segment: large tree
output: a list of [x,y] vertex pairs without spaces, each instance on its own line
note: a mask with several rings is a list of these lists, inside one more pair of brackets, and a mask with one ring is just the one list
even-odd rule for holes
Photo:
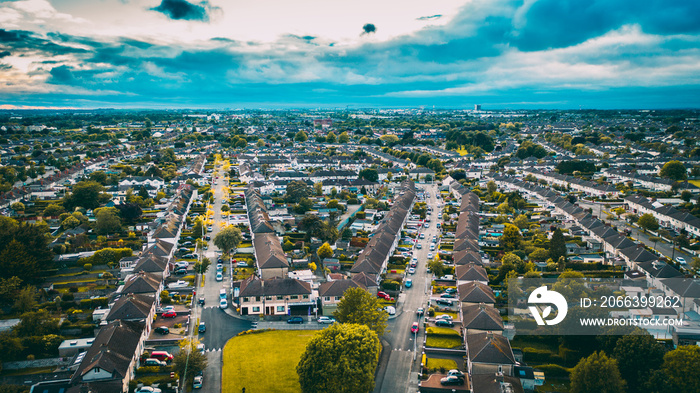
[[242,239],[242,235],[240,229],[234,226],[228,226],[222,230],[215,236],[214,240],[214,244],[221,250],[225,253],[231,252],[241,243]]
[[338,142],[342,144],[348,143],[349,139],[349,135],[348,135],[347,131],[345,131],[341,133],[338,138]]
[[377,182],[378,178],[378,172],[376,169],[372,168],[364,168],[366,169],[362,169],[359,173],[359,177],[360,179],[364,179],[373,182]]
[[381,350],[381,344],[376,333],[366,326],[358,324],[340,324],[336,323],[317,333],[308,343],[305,351],[302,355],[296,369],[301,387],[302,393],[324,393],[328,392],[347,393],[368,393],[374,389],[374,375]]
[[305,142],[309,139],[308,138],[307,134],[303,131],[298,131],[293,139],[297,142]]
[[46,227],[41,225],[23,223],[19,225],[16,220],[5,217],[0,217],[0,278],[18,277],[24,281],[35,282],[40,276],[39,272],[52,266],[53,252],[48,248],[49,240]]
[[348,288],[345,292],[336,310],[333,315],[338,322],[343,323],[355,323],[365,325],[382,337],[387,326],[388,314],[383,311],[377,298],[364,289],[360,288]]
[[687,170],[685,166],[681,162],[676,160],[673,160],[666,163],[662,168],[658,174],[662,177],[668,178],[672,180],[679,181],[687,179]]
[[317,251],[317,255],[319,258],[321,260],[332,257],[334,252],[329,243],[324,243]]
[[650,213],[646,213],[642,215],[641,215],[637,221],[638,225],[646,230],[655,231],[659,228],[659,224],[657,219],[651,214]]
[[118,214],[118,210],[114,207],[105,207],[103,208],[99,208],[95,210],[96,222],[96,229],[97,233],[101,235],[105,235],[121,231],[121,220]]
[[669,352],[664,355],[663,370],[667,377],[666,382],[670,388],[669,391],[680,392],[697,392],[698,387],[700,387],[700,372],[698,372],[698,364],[700,364],[700,347],[693,345],[691,346],[679,346],[674,350]]
[[142,213],[142,209],[138,204],[132,203],[123,203],[115,206],[119,211],[120,216],[125,222],[130,223],[134,223],[141,217]]
[[286,189],[286,194],[285,201],[292,203],[297,203],[303,198],[307,198],[313,196],[313,189],[303,181],[292,181],[287,184]]
[[198,343],[196,340],[183,340],[180,345],[181,348],[178,354],[173,358],[173,370],[178,374],[181,379],[186,381],[186,384],[189,384],[197,373],[202,372],[207,367],[208,363],[207,356],[199,351],[196,347]]
[[560,228],[556,228],[554,231],[550,240],[550,247],[549,251],[551,259],[557,262],[561,256],[566,260],[566,242],[563,233]]
[[647,377],[652,371],[660,368],[662,364],[665,351],[662,345],[652,336],[645,332],[641,334],[627,335],[623,336],[618,340],[613,352],[613,356],[618,362],[619,370],[622,377],[627,381],[629,393],[641,393],[647,391],[644,387]]
[[104,193],[105,188],[99,183],[92,181],[82,181],[75,184],[72,189],[72,192],[65,197],[63,204],[69,211],[76,207],[82,207],[88,209],[94,209],[100,206],[100,204],[108,201],[112,197],[108,194]]
[[505,224],[504,230],[502,235],[499,240],[500,245],[507,251],[511,251],[519,248],[521,241],[521,235],[519,229],[515,225],[509,224]]
[[620,374],[616,360],[608,358],[604,352],[595,352],[587,358],[581,359],[571,372],[570,377],[571,382],[570,389],[570,393],[625,393],[625,383]]

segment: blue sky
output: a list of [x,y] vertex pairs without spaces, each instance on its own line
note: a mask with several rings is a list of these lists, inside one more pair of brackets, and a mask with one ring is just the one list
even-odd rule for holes
[[518,0],[427,1],[421,0],[365,0],[343,1],[313,0],[206,1],[168,0],[0,0],[0,108],[66,107],[163,108],[317,107],[422,106],[469,108],[480,102],[484,108],[697,108],[700,104],[700,1],[676,0]]

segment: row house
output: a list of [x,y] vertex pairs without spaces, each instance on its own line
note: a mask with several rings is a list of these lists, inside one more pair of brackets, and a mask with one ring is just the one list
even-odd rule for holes
[[276,315],[280,316],[291,315],[309,315],[316,309],[316,297],[310,283],[295,279],[278,277],[262,279],[254,275],[240,283],[237,300],[241,310],[241,315]]
[[680,211],[670,206],[663,205],[657,202],[653,202],[638,194],[625,197],[624,199],[630,211],[639,215],[646,214],[652,214],[659,222],[661,226],[669,227],[677,231],[685,231],[690,235],[697,238],[700,238],[700,219],[689,213]]

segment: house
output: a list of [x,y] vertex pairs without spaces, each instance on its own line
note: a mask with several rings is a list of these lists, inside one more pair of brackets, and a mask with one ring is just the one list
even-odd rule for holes
[[492,307],[496,304],[495,296],[492,289],[488,285],[478,281],[471,281],[463,284],[459,284],[457,289],[459,298],[462,304],[466,306],[469,305],[477,305],[484,304]]
[[490,332],[498,334],[502,334],[504,327],[502,319],[498,310],[494,307],[482,303],[477,305],[466,305],[461,308],[462,331],[464,336],[475,333]]
[[332,315],[347,289],[352,288],[364,288],[362,285],[353,280],[347,279],[342,280],[328,281],[321,284],[318,289],[318,294],[321,301],[322,315]]
[[524,389],[519,379],[502,373],[489,373],[487,374],[478,374],[472,375],[472,379],[473,393],[524,393]]
[[128,276],[124,281],[124,283],[116,292],[123,295],[125,294],[134,294],[155,293],[159,294],[163,289],[162,274],[144,272],[140,272]]
[[145,326],[146,335],[150,334],[151,326],[154,320],[156,305],[156,299],[154,294],[128,294],[119,298],[112,306],[105,320],[108,322],[119,320],[128,321],[136,321],[143,322]]
[[254,235],[253,243],[255,256],[258,269],[258,275],[264,280],[276,277],[286,277],[289,270],[289,263],[280,243],[279,239],[275,233],[258,233]]
[[512,375],[515,363],[515,359],[508,339],[502,335],[484,332],[472,334],[466,336],[467,367],[469,374],[484,374],[501,372],[505,375]]
[[311,286],[308,282],[287,278],[279,278],[261,279],[256,276],[252,276],[240,283],[240,290],[237,298],[241,315],[252,315],[256,314],[269,315],[309,315],[316,307],[316,303]]
[[[94,385],[94,391],[101,391],[124,392],[128,391],[128,383],[134,377],[134,373],[139,364],[139,359],[145,345],[144,324],[139,322],[125,321],[113,321],[99,331],[92,344],[85,354],[82,361],[71,378],[71,385],[81,385],[89,388]],[[111,389],[105,389],[108,385]]]

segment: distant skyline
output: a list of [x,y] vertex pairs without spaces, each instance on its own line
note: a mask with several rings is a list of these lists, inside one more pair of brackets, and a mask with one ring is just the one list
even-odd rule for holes
[[683,0],[520,0],[425,1],[421,0],[376,1],[280,0],[247,1],[125,0],[0,0],[0,109],[29,108],[267,108],[358,107],[409,107],[470,108],[481,103],[484,109],[656,109],[700,108],[700,2]]

